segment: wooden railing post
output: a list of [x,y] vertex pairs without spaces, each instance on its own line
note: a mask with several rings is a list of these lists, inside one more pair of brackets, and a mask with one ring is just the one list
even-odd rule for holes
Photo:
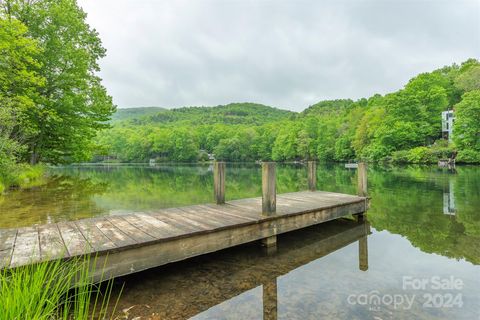
[[367,184],[367,167],[366,163],[362,162],[358,163],[358,168],[357,172],[358,176],[358,181],[357,192],[359,196],[366,197],[368,193],[366,192],[368,191]]
[[316,189],[316,162],[314,161],[308,161],[307,165],[308,175],[308,189],[311,191],[315,191]]
[[266,215],[276,214],[276,187],[275,166],[275,162],[262,162],[262,213]]
[[219,162],[215,161],[213,166],[214,170],[213,172],[214,176],[214,194],[215,200],[217,204],[224,204],[225,202],[225,162]]

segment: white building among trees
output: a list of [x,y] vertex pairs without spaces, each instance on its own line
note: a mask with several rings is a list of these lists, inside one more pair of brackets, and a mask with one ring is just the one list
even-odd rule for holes
[[453,110],[450,110],[442,112],[442,136],[450,141],[452,140],[453,130],[453,124],[455,119]]

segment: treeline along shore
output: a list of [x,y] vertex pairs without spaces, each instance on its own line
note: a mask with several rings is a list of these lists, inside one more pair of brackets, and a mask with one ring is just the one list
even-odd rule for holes
[[[439,159],[456,158],[457,163],[480,163],[480,62],[471,58],[460,65],[455,64],[427,73],[423,73],[411,79],[401,90],[385,95],[376,94],[369,98],[363,98],[356,101],[345,99],[322,101],[298,113],[252,103],[233,103],[228,105],[212,107],[187,107],[168,110],[163,108],[141,108],[117,109],[111,128],[98,134],[96,141],[101,148],[97,150],[95,161],[145,162],[150,160],[184,162],[204,161],[212,158],[229,161],[253,161],[260,160],[293,161],[303,160],[346,161],[358,160],[403,163],[436,163]],[[453,132],[449,138],[442,132],[442,112],[452,109],[455,118]]]

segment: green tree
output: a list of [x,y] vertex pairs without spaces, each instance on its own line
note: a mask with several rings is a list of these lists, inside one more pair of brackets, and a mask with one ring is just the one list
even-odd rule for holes
[[44,83],[44,79],[35,71],[40,67],[40,63],[35,58],[40,52],[37,42],[27,36],[27,27],[15,19],[7,19],[0,16],[0,175],[9,173],[18,157],[25,151],[25,142],[37,133],[39,128],[29,122],[30,115],[35,113],[36,109],[35,101],[38,95],[38,91]]
[[458,76],[455,80],[455,86],[461,90],[465,92],[476,90],[480,89],[480,65],[474,65],[466,70],[466,71]]
[[453,130],[454,132],[453,138],[458,148],[468,150],[472,150],[480,153],[480,90],[474,90],[464,94],[462,97],[462,101],[455,106],[455,117],[456,117]]
[[199,147],[194,134],[186,128],[180,128],[172,131],[170,135],[170,139],[173,144],[173,149],[172,160],[183,162],[195,161],[197,159]]
[[38,62],[38,74],[45,79],[45,83],[39,91],[39,96],[34,99],[36,107],[29,115],[28,121],[35,129],[35,134],[30,135],[26,144],[29,150],[22,155],[33,163],[40,161],[55,163],[88,159],[94,146],[93,140],[98,130],[108,127],[106,123],[115,109],[110,98],[101,84],[101,80],[95,73],[99,71],[98,60],[105,56],[105,50],[102,46],[97,32],[89,27],[85,21],[86,15],[78,6],[75,0],[37,0],[31,1],[7,0],[2,2],[5,16],[9,19],[16,18],[25,24],[28,28],[27,34],[37,42],[41,50],[34,52],[34,57]]

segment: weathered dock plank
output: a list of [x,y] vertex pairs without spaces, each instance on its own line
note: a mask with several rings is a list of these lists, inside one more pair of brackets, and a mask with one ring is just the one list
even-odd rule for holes
[[58,222],[57,225],[64,241],[68,254],[72,257],[90,253],[94,251],[94,250],[80,231],[74,222]]
[[51,260],[70,256],[69,254],[59,230],[57,224],[46,224],[38,227],[41,260]]
[[209,208],[214,211],[219,213],[222,215],[233,216],[240,219],[248,221],[258,221],[261,217],[262,216],[257,213],[255,213],[251,211],[239,210],[232,206],[227,204],[225,205],[220,206],[216,205],[206,204],[204,206]]
[[136,244],[137,242],[122,231],[116,227],[108,220],[104,218],[100,218],[93,221],[96,227],[111,241],[116,245],[114,246],[121,247],[128,246]]
[[137,214],[125,215],[123,217],[124,219],[145,233],[157,239],[162,239],[175,236],[183,232],[151,216],[149,216],[143,213],[135,213]]
[[184,211],[184,215],[193,220],[195,220],[199,223],[214,228],[221,228],[229,225],[231,223],[225,219],[219,219],[213,215],[209,215],[205,210],[201,210],[200,206],[190,206],[188,207],[180,207],[181,210]]
[[5,267],[9,265],[12,257],[13,249],[15,241],[17,234],[17,230],[15,229],[7,229],[1,230],[0,228],[0,269]]
[[166,214],[172,218],[181,221],[186,221],[197,227],[203,230],[212,230],[217,228],[222,225],[212,219],[205,220],[205,218],[200,216],[199,213],[192,212],[183,210],[185,208],[179,208],[179,212],[175,213],[167,212]]
[[104,218],[106,219],[128,236],[132,239],[138,243],[148,242],[154,240],[155,238],[142,231],[130,223],[120,216],[109,216]]
[[37,227],[26,227],[18,229],[18,230],[15,242],[10,266],[14,267],[34,263],[40,261],[40,251],[38,229]]
[[163,209],[159,211],[149,212],[149,214],[159,220],[169,224],[177,228],[178,229],[182,230],[186,233],[192,233],[199,232],[206,229],[204,228],[200,228],[194,225],[188,220],[181,219],[181,214],[184,212],[175,208],[168,209]]
[[79,220],[75,222],[76,225],[85,238],[93,249],[97,252],[102,252],[117,248],[117,246],[96,226],[93,219],[82,219],[84,220]]

